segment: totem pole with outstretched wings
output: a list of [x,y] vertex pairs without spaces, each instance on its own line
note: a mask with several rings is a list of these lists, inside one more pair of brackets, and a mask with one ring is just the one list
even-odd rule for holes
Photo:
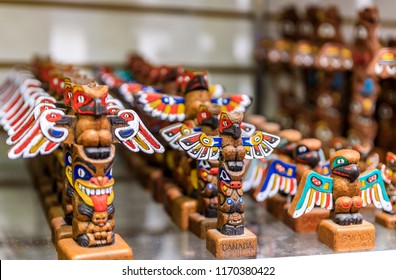
[[[5,124],[9,137],[6,142],[12,146],[8,153],[9,158],[28,158],[51,153],[58,149],[62,150],[64,162],[64,170],[67,192],[72,198],[72,213],[66,213],[69,217],[66,221],[72,225],[72,238],[82,247],[92,247],[110,245],[115,242],[114,227],[114,188],[114,179],[112,174],[115,152],[114,143],[120,143],[133,152],[142,151],[148,153],[163,152],[164,148],[153,136],[133,110],[123,109],[121,104],[108,95],[108,86],[99,85],[92,81],[84,84],[75,83],[80,80],[65,73],[59,81],[60,75],[53,75],[58,81],[52,84],[51,92],[54,92],[56,85],[63,89],[63,100],[57,101],[41,88],[41,81],[35,80],[33,74],[23,70],[14,70],[6,83],[10,85],[3,90],[1,96],[3,101],[1,109],[6,120]],[[16,119],[9,117],[13,109],[24,113]],[[16,100],[16,102],[8,103],[9,98]],[[24,108],[22,111],[16,108]]]

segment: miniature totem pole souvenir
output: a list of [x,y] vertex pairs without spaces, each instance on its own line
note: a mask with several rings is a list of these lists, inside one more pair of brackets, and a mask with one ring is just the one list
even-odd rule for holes
[[[153,117],[172,122],[181,121],[185,124],[176,124],[163,129],[162,135],[170,144],[187,132],[190,133],[193,128],[198,127],[199,109],[203,105],[209,108],[214,105],[220,106],[220,110],[227,111],[237,110],[244,111],[250,105],[251,101],[250,97],[246,95],[226,95],[214,98],[209,91],[209,84],[206,72],[187,72],[187,71],[177,77],[178,91],[183,93],[183,97],[165,94],[155,93],[138,93],[138,101],[144,111]],[[172,198],[170,203],[168,198],[164,197],[164,205],[177,225],[182,229],[188,229],[188,223],[189,215],[196,212],[197,203],[196,198],[199,194],[198,185],[191,182],[197,182],[197,163],[183,152],[182,154],[169,150],[166,155],[166,161],[170,166],[175,165],[174,162],[181,162],[178,167],[175,166],[168,168],[174,171],[174,177],[178,180],[179,184],[183,189],[178,194],[173,187],[170,191]],[[177,149],[177,143],[174,144],[175,148]]]
[[[377,8],[371,7],[366,8],[359,12],[359,16],[355,26],[355,40],[353,50],[354,63],[352,81],[352,94],[349,108],[350,110],[348,118],[349,124],[349,137],[354,141],[353,145],[359,146],[361,150],[370,152],[374,147],[374,143],[378,129],[378,125],[374,115],[377,101],[380,91],[380,87],[378,83],[378,77],[375,75],[367,75],[367,68],[376,53],[381,47],[378,37],[379,16]],[[361,158],[365,159],[365,154],[363,153]]]
[[298,40],[294,45],[291,62],[290,62],[292,67],[296,69],[296,86],[298,89],[301,82],[303,90],[301,90],[290,103],[294,103],[295,111],[293,128],[301,132],[303,137],[312,137],[314,125],[313,120],[315,119],[314,112],[316,101],[318,82],[318,72],[314,65],[315,60],[319,47],[317,36],[317,32],[319,25],[321,12],[320,8],[314,5],[311,5],[306,8],[304,16],[300,18],[298,29]]
[[273,41],[272,45],[268,51],[267,65],[268,71],[271,76],[270,81],[273,81],[275,90],[278,97],[279,109],[275,117],[275,121],[279,123],[284,128],[289,128],[293,127],[294,115],[296,111],[296,106],[295,102],[299,99],[296,97],[295,76],[295,72],[290,66],[290,62],[292,58],[294,44],[297,40],[298,32],[298,27],[299,17],[295,6],[288,6],[280,13],[278,24],[280,28],[280,39]]
[[[393,140],[395,128],[394,122],[395,116],[394,111],[395,107],[394,96],[394,89],[396,74],[395,76],[396,56],[396,49],[392,48],[380,48],[377,52],[367,68],[367,74],[375,78],[378,78],[381,85],[381,96],[382,102],[378,108],[379,126],[378,136],[376,140],[377,144],[382,144],[380,147],[386,151],[389,145],[391,149],[395,147],[395,145]],[[367,129],[371,126],[377,122],[373,122],[369,123],[363,123]]]
[[344,45],[341,33],[341,24],[342,20],[337,7],[331,6],[324,10],[318,30],[318,40],[321,44],[317,54],[315,62],[315,67],[322,73],[321,78],[318,82],[318,93],[316,101],[316,119],[314,137],[322,141],[323,149],[327,152],[332,138],[343,134],[345,130],[344,123],[346,110],[348,105],[346,99],[348,95],[346,92],[347,87],[345,83],[346,77],[346,73],[352,69],[353,63],[352,53],[350,49]]
[[[28,98],[24,100],[30,107],[34,114],[12,133],[7,141],[12,146],[8,154],[11,159],[22,157],[28,158],[43,154],[49,154],[65,144],[65,172],[67,180],[65,186],[71,186],[73,215],[72,224],[72,239],[67,238],[59,240],[57,244],[58,255],[60,259],[99,259],[103,258],[122,259],[132,259],[133,255],[131,248],[124,242],[120,236],[114,233],[114,207],[113,203],[114,195],[112,172],[115,150],[114,143],[119,142],[132,151],[136,152],[140,150],[148,153],[163,152],[163,147],[150,133],[133,110],[112,109],[111,100],[108,96],[108,87],[91,83],[83,85],[65,83],[65,105],[70,106],[69,110],[58,109],[53,103],[34,103]],[[97,247],[94,251],[91,247]]]
[[244,210],[245,206],[243,198],[242,181],[246,168],[244,160],[247,159],[268,157],[279,143],[279,137],[258,131],[251,137],[242,137],[241,123],[243,118],[243,114],[239,112],[231,112],[233,113],[221,112],[219,120],[219,137],[211,137],[202,132],[193,133],[180,139],[179,143],[189,156],[200,159],[219,160],[218,185],[218,207],[217,228],[208,230],[206,237],[207,249],[218,258],[222,258],[251,257],[256,255],[257,245],[257,237],[244,227]]
[[293,218],[297,218],[313,209],[315,205],[331,210],[331,219],[323,220],[318,227],[318,239],[335,251],[347,251],[364,250],[373,249],[375,242],[375,227],[363,219],[360,209],[372,203],[378,208],[382,208],[389,211],[392,207],[390,202],[382,179],[380,170],[376,169],[366,171],[361,174],[357,164],[360,158],[360,153],[354,150],[345,149],[335,152],[330,159],[330,165],[331,173],[329,177],[321,175],[313,171],[305,171],[299,185],[298,190],[290,206],[288,212]]
[[396,180],[396,155],[391,152],[387,152],[386,157],[386,163],[380,163],[378,168],[381,172],[382,178],[386,186],[386,191],[391,203],[392,207],[390,210],[383,209],[382,212],[376,213],[375,220],[378,223],[388,228],[396,228],[396,190],[395,186]]

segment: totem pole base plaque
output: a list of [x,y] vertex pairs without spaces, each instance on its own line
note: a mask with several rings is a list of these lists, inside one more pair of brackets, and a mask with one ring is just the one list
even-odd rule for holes
[[396,228],[396,215],[392,215],[382,212],[378,212],[375,216],[375,222],[387,228],[393,229]]
[[283,222],[294,231],[298,233],[316,232],[319,224],[323,220],[329,218],[330,212],[329,210],[321,208],[315,208],[310,212],[303,215],[297,218],[290,217],[287,213],[289,207],[284,207],[284,213]]
[[349,252],[354,251],[369,250],[374,248],[375,244],[375,229],[374,225],[364,220],[362,224],[358,225],[342,226],[335,223],[329,219],[325,219],[319,224],[318,229],[318,239],[323,243],[329,247],[334,251],[339,252]]
[[171,215],[172,219],[177,226],[182,230],[187,230],[189,227],[189,218],[190,214],[195,213],[197,210],[197,206],[198,202],[197,199],[194,199],[186,196],[182,196],[174,200],[172,204],[172,210]]
[[130,260],[134,259],[134,255],[132,250],[128,244],[117,234],[115,234],[115,240],[114,244],[106,246],[98,247],[82,247],[77,244],[72,238],[63,239],[58,242],[57,251],[59,260]]
[[287,203],[287,197],[281,196],[280,194],[276,194],[276,195],[267,199],[267,211],[273,215],[276,219],[281,220],[283,219],[284,211],[285,210],[283,210]]
[[189,215],[189,222],[188,224],[189,230],[201,239],[205,239],[206,237],[207,231],[210,229],[215,229],[217,225],[217,218],[207,218],[204,216],[198,213],[194,213]]
[[244,230],[244,234],[240,235],[236,235],[230,236],[224,235],[216,229],[212,229],[207,231],[206,240],[206,247],[216,258],[221,259],[226,259],[248,257],[255,257],[257,254],[257,236],[250,231],[245,227]]
[[68,238],[72,238],[72,226],[68,225],[65,221],[63,217],[57,217],[52,219],[50,224],[52,233],[52,240],[55,245],[56,246],[60,240]]
[[183,196],[182,192],[178,186],[176,184],[172,183],[166,183],[164,186],[164,197],[163,201],[164,207],[167,213],[171,216],[172,214],[173,204],[175,200]]

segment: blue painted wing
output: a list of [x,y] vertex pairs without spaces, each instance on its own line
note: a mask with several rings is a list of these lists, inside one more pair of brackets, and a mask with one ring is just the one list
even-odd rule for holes
[[265,176],[268,165],[268,161],[265,159],[254,159],[249,162],[249,164],[246,173],[243,180],[243,190],[244,192],[248,192],[249,190],[254,189],[261,187],[265,179]]
[[294,195],[297,190],[296,169],[296,165],[292,164],[286,163],[278,159],[273,160],[268,168],[267,173],[264,175],[265,179],[263,185],[259,186],[260,190],[254,198],[258,201],[263,201],[270,197],[274,196],[280,190],[288,194]]
[[392,205],[386,192],[385,186],[381,174],[380,170],[376,169],[372,169],[374,170],[369,170],[361,174],[359,178],[361,194],[361,198],[363,199],[363,205],[364,207],[372,203],[378,208],[380,209],[382,208],[388,211],[392,210]]
[[333,187],[333,178],[321,175],[313,171],[306,170],[303,175],[299,184],[297,192],[289,208],[288,212],[293,218],[297,218],[306,213],[310,212],[316,204],[316,205],[329,210],[333,209],[333,197],[332,193]]

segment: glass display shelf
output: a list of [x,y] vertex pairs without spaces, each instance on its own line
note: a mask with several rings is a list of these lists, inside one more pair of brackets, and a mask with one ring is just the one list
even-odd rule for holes
[[[115,231],[132,247],[136,259],[144,260],[215,259],[213,255],[206,249],[205,239],[200,239],[190,232],[180,230],[172,221],[164,209],[163,205],[154,201],[149,191],[143,188],[121,154],[117,154],[113,174],[116,181],[115,188],[115,218],[116,224]],[[7,147],[5,143],[6,135],[3,131],[0,135],[1,142],[0,150],[0,259],[6,260],[52,260],[57,259],[56,249],[51,240],[51,231],[37,193],[31,182],[25,159],[9,160],[6,154]],[[314,255],[335,254],[332,250],[318,241],[316,233],[296,233],[281,221],[277,220],[269,213],[263,205],[256,202],[246,195],[246,227],[258,236],[258,247],[257,258],[269,258]],[[396,230],[388,229],[374,222],[375,210],[364,209],[363,214],[366,220],[374,224],[376,228],[376,240],[375,251],[388,250],[396,250]]]

